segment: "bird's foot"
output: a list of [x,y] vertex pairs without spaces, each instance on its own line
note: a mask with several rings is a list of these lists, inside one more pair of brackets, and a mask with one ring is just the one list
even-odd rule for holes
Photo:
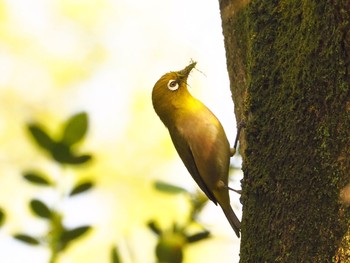
[[236,192],[236,193],[241,195],[242,194],[242,190],[237,190],[227,186],[228,189],[232,191]]
[[220,180],[217,184],[218,188],[231,190],[232,191],[236,192],[237,194],[241,194],[242,192],[242,190],[236,190],[232,188],[227,185],[222,181]]
[[237,133],[234,144],[233,148],[230,148],[230,155],[231,157],[235,155],[236,151],[239,138],[241,130],[241,129],[246,127],[246,124],[244,120],[241,120],[238,125],[237,132]]

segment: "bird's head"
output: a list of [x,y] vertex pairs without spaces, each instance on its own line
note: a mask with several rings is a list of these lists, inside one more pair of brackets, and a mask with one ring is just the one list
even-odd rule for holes
[[188,97],[191,97],[187,89],[187,80],[190,73],[192,69],[196,66],[196,62],[193,62],[183,69],[179,71],[170,72],[163,75],[156,83],[153,88],[152,94],[152,98],[153,106],[156,112],[163,122],[166,124],[167,120],[172,118],[175,113],[174,109],[179,108],[183,105]]

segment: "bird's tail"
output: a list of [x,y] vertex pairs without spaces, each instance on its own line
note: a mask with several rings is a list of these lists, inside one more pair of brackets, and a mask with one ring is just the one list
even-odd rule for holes
[[228,206],[224,207],[225,206],[221,206],[224,213],[226,217],[230,224],[237,236],[237,237],[241,237],[240,236],[241,223],[235,214],[233,210],[229,204]]

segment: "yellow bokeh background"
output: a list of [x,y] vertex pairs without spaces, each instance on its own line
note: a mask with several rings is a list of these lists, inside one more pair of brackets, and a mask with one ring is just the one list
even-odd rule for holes
[[[181,195],[166,195],[153,189],[154,180],[161,180],[181,186],[191,191],[198,189],[176,154],[166,129],[152,110],[151,93],[154,83],[166,72],[182,69],[192,59],[198,62],[198,70],[193,72],[189,80],[191,92],[209,106],[222,122],[231,142],[235,135],[235,123],[225,60],[225,55],[218,2],[210,0],[145,0],[0,0],[0,186],[0,207],[6,211],[6,221],[0,232],[0,262],[9,263],[31,262],[48,263],[49,251],[43,247],[33,247],[14,240],[10,236],[18,231],[38,236],[47,229],[46,223],[31,214],[27,202],[35,197],[52,204],[58,200],[52,191],[28,184],[21,176],[22,172],[29,169],[43,170],[54,178],[64,177],[62,185],[71,186],[75,181],[89,178],[96,182],[96,186],[92,191],[70,199],[61,200],[60,208],[65,216],[65,223],[69,228],[87,224],[94,226],[92,231],[72,244],[59,258],[61,263],[82,262],[110,262],[110,248],[115,245],[120,249],[124,262],[147,263],[154,262],[155,235],[146,227],[147,221],[155,219],[163,227],[185,220],[189,207],[188,197]],[[49,133],[58,135],[61,123],[73,114],[85,110],[89,116],[89,130],[85,142],[79,147],[94,155],[93,162],[80,168],[63,168],[52,162],[31,140],[24,125],[35,120],[43,124]],[[239,241],[235,236],[219,208],[210,203],[199,220],[214,234],[212,238],[187,247],[184,262],[238,262]],[[239,213],[240,208],[237,196],[231,194],[233,208]],[[239,180],[235,174],[232,185],[239,188]]]

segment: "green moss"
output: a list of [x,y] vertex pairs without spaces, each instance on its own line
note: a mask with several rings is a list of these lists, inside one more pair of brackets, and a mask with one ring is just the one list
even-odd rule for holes
[[348,26],[349,17],[342,5],[346,1],[304,0],[258,1],[253,1],[231,22],[235,28],[236,46],[241,54],[246,75],[244,87],[232,83],[233,95],[243,93],[242,88],[246,89],[246,104],[243,113],[247,123],[245,143],[244,162],[243,202],[244,202],[241,256],[241,262],[326,262],[331,260],[349,221],[348,214],[339,220],[339,212],[343,209],[338,202],[340,189],[348,182],[348,174],[338,162],[339,156],[350,153],[350,115],[347,107],[350,96],[347,60],[349,59],[344,48],[345,30]]

